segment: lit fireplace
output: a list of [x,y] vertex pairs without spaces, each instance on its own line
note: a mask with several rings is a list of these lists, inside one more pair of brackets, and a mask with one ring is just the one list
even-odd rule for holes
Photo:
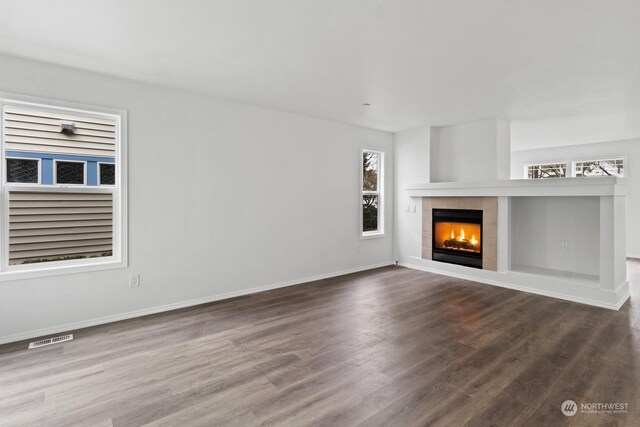
[[482,210],[452,209],[433,209],[433,227],[432,234],[433,238],[432,255],[432,260],[457,264],[471,267],[482,268]]
[[481,228],[479,224],[475,224],[452,222],[437,222],[435,228],[435,247],[459,251],[481,253],[480,243],[481,233]]

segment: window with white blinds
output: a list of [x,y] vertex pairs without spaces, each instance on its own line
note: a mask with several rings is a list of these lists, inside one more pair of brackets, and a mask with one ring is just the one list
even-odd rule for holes
[[46,274],[48,269],[58,272],[67,268],[73,271],[126,265],[126,177],[123,172],[125,168],[125,138],[126,112],[97,108],[74,108],[67,104],[52,105],[22,100],[0,100],[2,111],[2,223],[1,277],[38,272]]

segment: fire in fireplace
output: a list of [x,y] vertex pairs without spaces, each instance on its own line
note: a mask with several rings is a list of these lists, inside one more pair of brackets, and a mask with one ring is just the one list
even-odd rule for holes
[[478,268],[482,268],[482,210],[455,209],[433,209],[432,252],[432,260]]
[[436,247],[457,251],[481,253],[480,246],[480,225],[476,224],[453,222],[437,222],[435,229],[436,237],[435,241]]

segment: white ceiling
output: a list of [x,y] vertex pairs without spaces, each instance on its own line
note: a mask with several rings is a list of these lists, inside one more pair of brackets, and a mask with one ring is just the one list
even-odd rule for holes
[[640,0],[207,0],[0,0],[0,52],[128,78],[204,92],[235,100],[394,132],[425,125],[444,125],[494,117],[513,120],[514,149],[635,137],[640,137]]

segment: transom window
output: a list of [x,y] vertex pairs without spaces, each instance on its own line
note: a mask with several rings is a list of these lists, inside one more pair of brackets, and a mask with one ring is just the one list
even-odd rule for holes
[[39,168],[40,170],[39,160],[30,159],[6,158],[6,179],[8,183],[30,183],[35,184],[39,183]]
[[85,162],[56,161],[56,184],[84,185],[86,180],[86,175],[85,170],[86,166]]
[[362,150],[361,189],[361,232],[363,237],[383,235],[384,231],[383,210],[384,201],[383,182],[384,153],[378,151]]
[[107,163],[98,163],[99,169],[99,180],[98,185],[115,185],[115,164]]
[[625,177],[625,162],[623,158],[609,158],[611,159],[589,160],[574,161],[553,163],[543,163],[529,164],[525,166],[526,178],[531,179],[561,178],[568,177]]
[[619,177],[624,177],[624,159],[612,159],[610,160],[579,161],[574,163],[575,177],[604,177],[608,176]]
[[567,176],[567,163],[549,163],[545,164],[532,164],[527,166],[527,178],[532,179],[562,178]]

